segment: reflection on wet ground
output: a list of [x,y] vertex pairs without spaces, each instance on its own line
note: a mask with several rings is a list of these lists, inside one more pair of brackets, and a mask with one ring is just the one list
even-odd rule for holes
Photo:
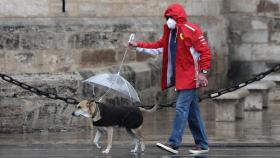
[[[205,102],[201,104],[201,112],[205,122],[210,144],[210,150],[209,154],[196,156],[189,155],[188,151],[193,145],[192,137],[188,129],[186,130],[182,145],[179,151],[179,155],[171,155],[155,147],[155,143],[159,141],[165,142],[171,131],[170,127],[172,123],[175,108],[165,108],[160,110],[153,114],[144,114],[145,117],[143,129],[147,146],[145,153],[132,154],[129,152],[132,147],[130,138],[124,129],[117,128],[114,130],[113,143],[113,147],[111,151],[108,155],[101,154],[100,150],[96,149],[91,143],[91,136],[94,136],[96,130],[87,130],[71,132],[63,132],[53,133],[45,131],[40,133],[10,134],[0,134],[0,158],[26,157],[30,158],[45,157],[59,157],[76,158],[80,157],[101,158],[125,157],[140,158],[172,158],[191,157],[195,158],[222,157],[236,157],[240,158],[244,157],[279,157],[280,153],[280,103],[276,103],[270,104],[268,109],[263,111],[245,112],[245,119],[232,122],[215,122],[215,110],[210,102]],[[105,146],[104,138],[101,145]]]
[[[271,103],[268,109],[263,111],[245,112],[245,118],[242,120],[238,120],[234,122],[215,122],[215,110],[210,101],[201,103],[201,111],[203,118],[204,118],[210,144],[210,145],[224,144],[222,145],[239,143],[248,144],[254,143],[271,144],[280,144],[280,103]],[[84,131],[64,132],[52,133],[47,131],[39,133],[11,134],[0,134],[0,144],[78,144],[91,144],[90,137],[95,134],[95,130],[82,130]],[[144,123],[143,128],[146,144],[153,144],[159,141],[164,142],[166,141],[171,131],[172,119],[173,121],[174,108],[164,108],[152,114],[144,114]],[[130,138],[124,129],[116,128],[114,131],[114,144],[130,144]],[[183,140],[183,144],[191,145],[193,142],[192,136],[187,128]]]
[[173,155],[163,151],[151,145],[147,146],[146,152],[133,153],[129,153],[130,149],[127,145],[119,145],[115,147],[111,150],[109,154],[102,154],[100,150],[98,150],[90,145],[80,144],[65,145],[59,144],[53,144],[51,145],[0,145],[0,154],[1,158],[19,158],[17,157],[26,158],[47,158],[51,157],[80,158],[134,158],[183,158],[187,157],[198,158],[234,158],[263,158],[265,157],[270,158],[279,157],[280,153],[279,147],[230,147],[213,147],[208,154],[196,155],[191,155],[187,152],[189,148],[184,147],[182,149],[181,147],[178,155]]

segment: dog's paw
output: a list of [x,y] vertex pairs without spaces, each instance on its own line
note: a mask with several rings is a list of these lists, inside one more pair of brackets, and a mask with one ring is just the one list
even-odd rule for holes
[[97,143],[96,142],[94,143],[98,149],[101,149],[101,146]]
[[141,144],[141,151],[144,152],[145,150],[145,144]]
[[103,150],[102,153],[104,154],[108,154],[110,150],[111,149],[105,149],[107,150]]

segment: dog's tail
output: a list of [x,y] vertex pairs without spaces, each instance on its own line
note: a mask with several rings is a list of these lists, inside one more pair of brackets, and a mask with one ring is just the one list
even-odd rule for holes
[[140,111],[145,112],[151,113],[156,111],[159,107],[158,103],[157,105],[156,103],[151,109],[147,109],[142,107],[139,107]]

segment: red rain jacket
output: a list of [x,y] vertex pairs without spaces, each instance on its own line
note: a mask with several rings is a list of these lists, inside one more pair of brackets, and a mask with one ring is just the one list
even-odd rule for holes
[[163,48],[162,76],[161,84],[162,90],[174,86],[175,83],[176,90],[193,89],[199,87],[197,78],[198,74],[201,70],[208,70],[210,67],[211,56],[211,52],[209,48],[208,43],[204,37],[202,31],[198,25],[191,23],[186,19],[187,17],[183,7],[180,4],[174,3],[167,8],[165,12],[165,17],[172,17],[176,22],[176,27],[177,31],[176,36],[177,45],[176,60],[176,80],[173,84],[169,79],[172,74],[172,71],[170,71],[170,66],[172,66],[170,58],[169,49],[169,40],[170,30],[166,24],[163,27],[163,35],[158,41],[152,42],[138,42],[136,47],[152,49]]

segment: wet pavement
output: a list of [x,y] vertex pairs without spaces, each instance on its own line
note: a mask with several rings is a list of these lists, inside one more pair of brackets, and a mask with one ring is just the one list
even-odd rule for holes
[[[143,153],[133,154],[129,153],[131,147],[131,139],[126,133],[124,129],[117,128],[114,130],[113,143],[113,147],[109,155],[104,155],[91,144],[91,137],[95,134],[95,130],[86,130],[54,133],[45,131],[35,133],[15,134],[0,134],[0,158],[25,157],[107,157],[162,157],[194,157],[188,154],[188,150],[193,146],[193,140],[189,130],[186,130],[182,145],[179,155],[173,156],[155,147],[155,142],[165,142],[171,131],[171,126],[175,108],[164,108],[153,114],[145,114],[143,130],[147,146],[147,150]],[[215,122],[215,110],[210,101],[201,103],[201,109],[203,118],[204,118],[211,150],[209,154],[200,156],[201,157],[280,157],[280,103],[271,103],[268,109],[261,111],[245,112],[245,119],[232,122]],[[105,142],[102,138],[101,144],[105,146]]]
[[51,144],[53,145],[0,145],[0,154],[1,158],[19,158],[17,157],[26,158],[43,158],[56,157],[79,158],[141,158],[181,158],[185,157],[202,158],[215,157],[237,158],[250,158],[267,157],[271,158],[275,157],[279,157],[280,153],[280,147],[212,147],[210,152],[207,154],[198,155],[194,156],[189,154],[188,151],[189,147],[184,147],[180,148],[178,155],[173,155],[159,149],[154,146],[148,145],[145,152],[134,153],[130,153],[130,148],[126,145],[120,145],[116,146],[111,150],[109,154],[102,154],[101,151],[90,145],[79,144],[71,145],[63,145],[61,144],[57,145]]

